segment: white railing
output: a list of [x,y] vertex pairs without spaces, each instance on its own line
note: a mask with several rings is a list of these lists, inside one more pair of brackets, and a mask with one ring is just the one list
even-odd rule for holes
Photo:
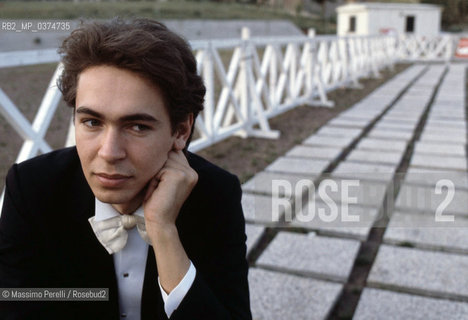
[[[198,117],[196,124],[196,131],[190,150],[196,151],[213,144],[231,135],[252,136],[275,138],[279,137],[279,132],[270,129],[268,119],[301,104],[333,107],[333,102],[327,99],[326,92],[341,86],[359,86],[358,79],[367,76],[378,76],[381,69],[392,66],[397,60],[418,59],[431,60],[450,59],[453,49],[453,40],[449,35],[433,40],[414,37],[370,36],[341,37],[331,36],[316,36],[312,29],[307,36],[275,38],[250,38],[248,29],[243,29],[241,39],[228,40],[192,41],[191,44],[196,56],[198,69],[205,82],[207,89],[205,108]],[[51,150],[44,138],[60,98],[60,93],[55,84],[62,69],[59,63],[32,124],[25,118],[0,87],[0,112],[20,135],[25,140],[15,162],[20,162],[34,156],[39,152],[47,152]],[[59,62],[59,57],[55,50],[49,50],[0,53],[0,67],[10,67],[55,62]],[[70,130],[66,145],[72,145],[74,141],[73,130]]]
[[419,61],[423,60],[430,61],[450,61],[453,56],[458,38],[459,37],[447,35],[442,35],[434,37],[429,37],[413,35],[403,35],[399,37],[397,47],[397,55],[399,60],[404,61]]
[[[58,104],[61,98],[61,94],[56,85],[56,82],[62,71],[62,65],[59,64],[49,84],[32,124],[26,118],[18,109],[0,87],[0,112],[24,140],[22,147],[15,161],[20,162],[35,156],[40,152],[44,153],[52,150],[44,138],[48,129]],[[22,52],[0,54],[0,63],[6,66],[6,62],[9,61],[9,67],[35,64],[47,62],[53,62],[54,55],[49,52],[46,54],[48,58],[43,60],[44,52],[39,51],[22,53]],[[11,56],[11,60],[6,60],[5,56]],[[56,52],[54,56],[58,57]]]
[[[196,54],[198,69],[205,81],[207,89],[205,108],[197,120],[196,127],[197,136],[191,144],[191,150],[196,151],[213,144],[231,135],[252,136],[271,138],[277,138],[280,134],[269,127],[268,119],[299,105],[316,105],[329,107],[333,106],[333,102],[327,99],[326,92],[341,86],[357,86],[359,78],[370,75],[378,76],[378,71],[393,64],[394,60],[396,39],[388,36],[339,38],[331,36],[316,36],[312,29],[307,36],[280,38],[250,38],[248,29],[244,29],[240,40],[218,41],[193,41],[191,44]],[[228,52],[231,59],[222,61]]]

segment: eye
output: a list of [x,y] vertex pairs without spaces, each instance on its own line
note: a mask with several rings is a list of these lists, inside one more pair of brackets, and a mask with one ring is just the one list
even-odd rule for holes
[[149,126],[141,124],[133,124],[132,126],[131,124],[131,129],[136,132],[142,132],[147,131],[151,129]]
[[92,128],[96,127],[100,125],[100,121],[96,119],[83,119],[81,122],[86,126],[90,128]]

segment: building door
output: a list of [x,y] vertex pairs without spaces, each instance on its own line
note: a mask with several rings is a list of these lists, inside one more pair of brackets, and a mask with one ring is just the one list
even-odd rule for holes
[[351,33],[355,33],[356,31],[356,16],[350,16],[349,25],[349,32]]
[[408,33],[413,33],[414,31],[415,20],[415,16],[406,16],[406,21],[405,32]]

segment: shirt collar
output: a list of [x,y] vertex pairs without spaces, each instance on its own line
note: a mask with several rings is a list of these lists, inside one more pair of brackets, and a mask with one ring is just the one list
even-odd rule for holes
[[[95,221],[101,221],[113,218],[120,215],[118,211],[113,208],[111,204],[102,202],[96,198],[95,199]],[[140,215],[138,216],[144,217],[144,213],[143,206],[141,206],[132,214]]]

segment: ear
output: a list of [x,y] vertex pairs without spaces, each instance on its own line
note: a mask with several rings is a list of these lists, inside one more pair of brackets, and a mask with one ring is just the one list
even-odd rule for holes
[[175,133],[175,139],[173,145],[173,149],[177,150],[175,151],[183,150],[190,135],[194,120],[193,113],[191,113],[186,117],[188,118],[184,121],[178,124]]

